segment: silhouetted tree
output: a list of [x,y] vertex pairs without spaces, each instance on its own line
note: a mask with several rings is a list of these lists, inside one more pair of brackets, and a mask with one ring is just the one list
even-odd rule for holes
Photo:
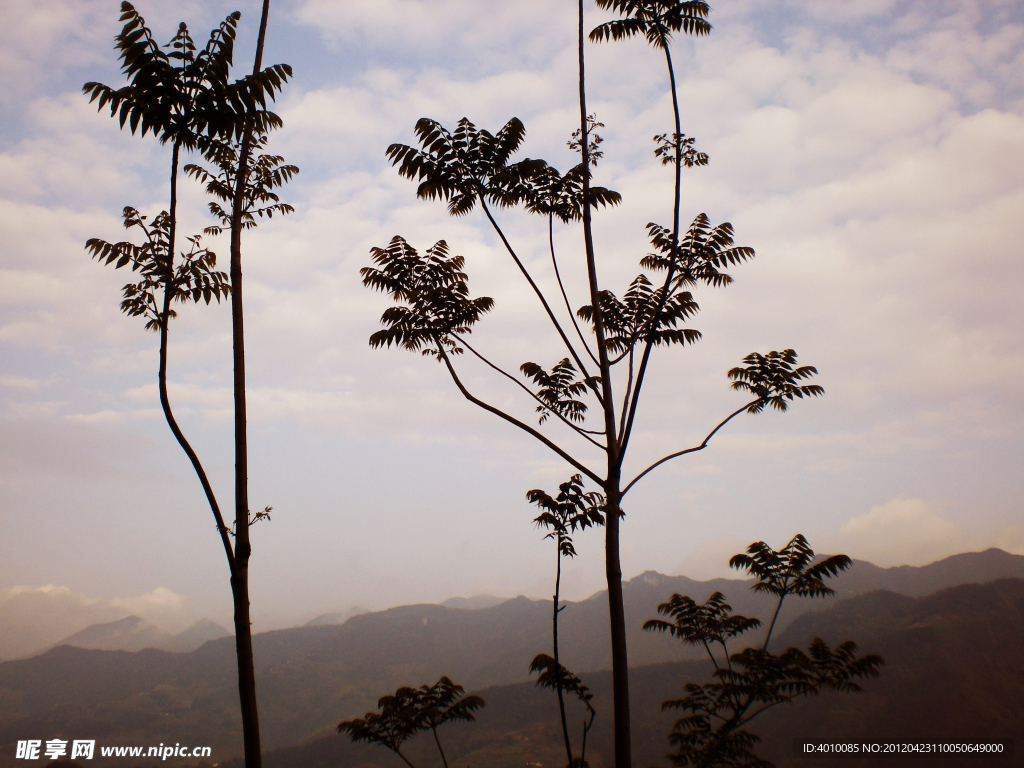
[[[162,142],[172,144],[169,210],[160,214],[149,228],[135,209],[125,208],[125,225],[145,231],[146,245],[89,240],[86,248],[96,257],[119,268],[129,264],[145,278],[138,284],[126,286],[122,309],[131,315],[146,315],[147,327],[160,333],[159,391],[162,410],[173,434],[193,465],[214,515],[229,566],[233,600],[240,697],[247,768],[258,768],[261,762],[248,593],[249,525],[256,520],[269,517],[269,507],[252,517],[248,508],[244,386],[244,354],[242,345],[240,235],[254,204],[272,197],[275,204],[261,210],[265,215],[290,210],[269,191],[266,168],[250,174],[248,156],[254,137],[263,137],[282,122],[265,106],[292,73],[286,64],[260,69],[270,0],[264,0],[253,75],[237,81],[229,81],[238,13],[233,13],[213,32],[205,48],[198,52],[184,22],[166,48],[160,46],[136,9],[128,1],[121,4],[123,27],[115,42],[129,84],[117,90],[97,82],[86,83],[82,90],[132,131],[151,132]],[[167,391],[167,350],[172,301],[220,298],[231,293],[234,336],[236,453],[235,522],[231,529],[226,525],[203,466],[174,419]],[[204,150],[215,159],[228,160],[224,147],[239,146],[233,176],[221,165],[227,181],[235,183],[230,217],[231,241],[230,286],[222,272],[214,272],[215,257],[194,238],[181,266],[175,267],[177,227],[177,184],[180,150]],[[282,183],[296,170],[276,169],[279,176],[270,175],[271,182]]]
[[377,743],[389,749],[412,768],[412,764],[401,751],[402,744],[418,732],[430,730],[444,764],[448,768],[448,763],[437,732],[439,726],[454,721],[475,722],[474,712],[486,706],[484,700],[476,695],[464,695],[464,688],[443,676],[433,685],[423,685],[419,688],[401,687],[392,695],[387,695],[378,700],[378,712],[367,712],[364,717],[341,722],[337,725],[337,730],[348,735],[353,742]]
[[[544,511],[533,520],[540,527],[550,531],[545,538],[552,538],[556,544],[556,574],[552,613],[553,657],[539,653],[531,662],[530,671],[541,673],[536,684],[556,690],[563,738],[568,758],[567,766],[585,765],[586,736],[596,714],[591,704],[592,696],[576,675],[561,665],[559,655],[558,626],[559,613],[565,608],[560,603],[560,586],[562,558],[576,556],[571,533],[605,523],[601,510],[605,500],[599,492],[584,492],[582,477],[577,474],[559,486],[559,492],[554,498],[540,488],[527,492],[527,499]],[[584,726],[580,759],[574,759],[562,691],[574,692],[584,705],[590,716]]]
[[464,696],[464,687],[453,683],[447,676],[442,676],[433,686],[424,685],[414,692],[411,699],[414,708],[413,719],[418,729],[431,731],[445,767],[448,768],[447,760],[437,733],[437,728],[445,723],[458,721],[475,722],[474,712],[486,705],[481,697],[474,695]]
[[[596,711],[592,705],[593,695],[577,676],[554,658],[545,654],[539,654],[531,661],[530,672],[539,672],[536,685],[554,690],[558,693],[562,727],[569,761],[567,765],[571,768],[587,768],[586,755],[587,736],[596,716]],[[575,694],[588,713],[582,725],[581,749],[579,757],[574,757],[569,739],[562,692]]]
[[668,739],[677,751],[668,756],[674,765],[699,767],[774,768],[771,762],[758,757],[753,749],[761,739],[743,728],[764,711],[803,696],[817,695],[823,690],[858,692],[862,689],[852,680],[877,677],[884,662],[879,655],[856,656],[857,645],[849,640],[832,649],[820,638],[813,638],[806,653],[792,646],[777,656],[767,651],[781,606],[787,596],[822,597],[835,592],[823,582],[849,567],[852,560],[843,554],[817,560],[803,535],[797,535],[778,553],[762,541],[751,544],[746,552],[732,557],[729,566],[749,572],[758,579],[751,589],[777,597],[777,603],[762,645],[730,654],[727,642],[761,625],[760,620],[732,614],[723,594],[715,591],[703,605],[677,593],[657,608],[659,613],[673,620],[651,619],[642,626],[647,631],[668,632],[686,643],[704,647],[714,666],[714,683],[686,685],[687,697],[663,702],[662,709],[681,709],[690,714],[676,722]]
[[[579,124],[568,145],[580,155],[580,162],[564,174],[539,159],[511,160],[526,135],[522,122],[514,117],[493,135],[463,118],[452,131],[425,117],[414,126],[418,147],[392,143],[386,154],[402,175],[418,182],[418,197],[445,200],[450,215],[466,215],[478,206],[541,305],[566,353],[550,368],[530,361],[519,366],[529,385],[468,342],[473,327],[494,305],[490,297],[471,298],[462,256],[451,256],[446,242],[440,241],[422,255],[401,237],[371,251],[374,264],[361,270],[364,284],[389,295],[395,303],[382,314],[382,329],[370,337],[371,347],[395,345],[422,352],[443,364],[463,397],[540,441],[601,490],[605,498],[605,569],[608,588],[612,660],[615,766],[625,768],[631,764],[627,651],[619,552],[619,530],[622,499],[643,476],[671,459],[704,449],[715,434],[741,412],[758,413],[767,405],[784,412],[794,399],[823,394],[822,387],[806,382],[817,370],[799,365],[793,349],[746,356],[743,365],[727,372],[735,388],[755,397],[716,424],[699,444],[668,454],[630,478],[623,471],[653,348],[693,344],[701,334],[685,324],[700,309],[690,290],[700,285],[722,288],[733,281],[726,270],[754,257],[752,248],[735,245],[730,223],[712,225],[706,214],[698,214],[684,231],[680,224],[680,169],[707,164],[707,159],[682,132],[669,47],[672,33],[707,34],[707,4],[674,0],[599,3],[623,14],[623,19],[595,29],[593,39],[616,39],[642,33],[667,56],[674,107],[674,132],[656,137],[655,157],[673,166],[675,178],[672,225],[647,225],[653,252],[639,261],[643,269],[619,298],[600,282],[591,220],[594,209],[619,203],[619,194],[591,183],[601,153],[598,119],[586,110],[583,0],[578,1]],[[568,316],[550,302],[494,215],[493,209],[520,205],[547,218],[552,266]],[[455,367],[455,359],[466,352],[526,393],[540,415],[538,427],[555,424],[569,440],[547,433],[472,393]],[[588,303],[574,312],[554,248],[554,220],[581,225]],[[600,464],[591,465],[586,456],[594,447],[604,455]],[[589,335],[576,321],[587,323]]]
[[415,720],[415,707],[413,700],[416,692],[414,688],[402,687],[397,690],[395,694],[381,697],[378,702],[378,712],[367,712],[364,717],[340,722],[337,727],[338,733],[346,733],[353,742],[362,742],[379,744],[394,752],[411,768],[415,768],[401,751],[401,744],[420,730]]

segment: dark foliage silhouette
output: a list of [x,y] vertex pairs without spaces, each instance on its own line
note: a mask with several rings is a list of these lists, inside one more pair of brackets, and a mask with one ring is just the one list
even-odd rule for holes
[[730,566],[751,573],[757,580],[751,589],[777,597],[776,609],[761,645],[730,654],[728,644],[744,633],[762,626],[760,620],[733,614],[723,594],[715,591],[703,605],[676,593],[657,611],[672,620],[651,619],[642,626],[647,631],[667,632],[686,643],[704,647],[715,668],[713,683],[686,685],[686,697],[663,702],[663,709],[681,709],[688,714],[675,723],[668,740],[677,750],[668,756],[674,765],[700,767],[773,768],[772,763],[757,756],[754,750],[760,739],[744,727],[756,717],[775,706],[824,691],[859,692],[862,688],[853,680],[876,677],[885,661],[878,655],[857,656],[857,644],[849,640],[832,649],[820,638],[812,638],[806,653],[793,646],[777,655],[767,651],[778,615],[786,596],[823,597],[835,592],[823,582],[851,566],[851,559],[841,554],[817,560],[805,538],[798,534],[779,552],[758,541],[730,560]]
[[480,696],[464,695],[464,688],[443,676],[435,683],[417,688],[401,687],[392,695],[387,695],[378,700],[378,712],[369,712],[363,717],[341,722],[337,727],[338,732],[347,734],[352,741],[379,744],[392,751],[412,768],[412,764],[400,749],[403,743],[421,731],[431,731],[443,763],[448,768],[448,762],[436,730],[447,722],[475,722],[474,712],[486,705]]
[[[169,210],[160,213],[149,226],[134,209],[125,208],[125,225],[143,230],[146,241],[142,246],[91,239],[85,247],[98,259],[117,268],[129,265],[143,277],[141,281],[124,287],[123,311],[147,317],[147,327],[160,333],[159,394],[166,421],[193,466],[206,494],[227,558],[232,589],[240,697],[247,768],[258,768],[261,758],[248,596],[249,524],[269,517],[270,506],[252,517],[248,508],[240,251],[240,230],[256,223],[254,217],[290,212],[291,207],[280,202],[273,190],[298,171],[292,166],[282,166],[280,157],[263,155],[250,165],[248,157],[252,145],[264,146],[266,133],[282,123],[266,106],[292,73],[286,64],[260,68],[270,1],[264,0],[253,74],[236,81],[229,80],[239,13],[232,13],[211,34],[205,48],[198,50],[184,22],[167,46],[160,46],[138,11],[128,1],[121,4],[122,31],[114,40],[128,84],[118,89],[92,81],[82,88],[101,111],[106,107],[122,126],[172,145]],[[219,299],[230,296],[232,305],[235,382],[235,441],[236,445],[235,522],[230,528],[225,521],[203,466],[173,416],[167,389],[168,330],[174,301]],[[215,202],[213,212],[231,232],[230,275],[214,271],[215,255],[201,246],[198,236],[189,238],[190,249],[180,254],[181,263],[176,265],[178,174],[181,150],[201,150],[218,170],[212,173],[191,165],[184,170],[202,179],[215,197],[231,203],[229,213]],[[206,233],[218,234],[221,228],[213,226]]]
[[[669,460],[704,449],[723,426],[741,413],[759,414],[767,404],[782,411],[795,399],[823,394],[822,387],[806,382],[816,369],[797,365],[794,350],[753,353],[728,374],[735,388],[754,397],[719,422],[699,444],[668,454],[629,479],[625,462],[654,348],[683,347],[700,340],[700,332],[687,325],[700,309],[692,290],[727,286],[734,280],[728,271],[754,257],[753,249],[736,244],[730,223],[715,224],[699,213],[685,230],[680,225],[681,172],[709,162],[692,139],[683,135],[670,46],[673,34],[705,35],[710,31],[706,3],[665,0],[597,3],[623,16],[594,30],[591,40],[619,40],[641,34],[667,57],[675,130],[655,137],[655,159],[674,168],[672,225],[648,224],[647,233],[653,251],[639,261],[643,270],[619,296],[600,282],[591,218],[595,210],[619,204],[621,195],[591,182],[602,153],[599,120],[586,109],[583,2],[578,2],[579,121],[568,143],[580,161],[564,174],[541,159],[515,159],[526,137],[523,122],[514,117],[493,134],[463,117],[452,131],[431,118],[420,119],[415,126],[416,146],[393,143],[386,153],[400,174],[416,182],[418,198],[444,201],[453,217],[480,210],[538,301],[565,351],[551,367],[531,360],[518,366],[526,383],[511,368],[468,343],[473,327],[493,306],[492,298],[470,296],[464,258],[451,255],[443,240],[422,256],[400,237],[372,251],[375,266],[362,270],[364,285],[388,294],[395,302],[381,317],[383,329],[370,336],[371,346],[398,345],[428,354],[444,365],[462,396],[541,442],[601,490],[605,500],[605,565],[609,601],[616,767],[627,768],[631,762],[626,638],[619,556],[619,532],[622,498],[642,477]],[[494,214],[497,209],[522,205],[529,212],[547,217],[552,271],[561,296],[551,302]],[[511,409],[500,408],[471,392],[455,364],[455,357],[465,352],[531,398],[539,423],[535,426]],[[582,260],[587,276],[583,286],[565,285],[552,237],[555,220],[582,228]],[[587,296],[586,302],[574,311],[570,296],[574,288]],[[600,463],[590,463],[594,448],[603,454]]]

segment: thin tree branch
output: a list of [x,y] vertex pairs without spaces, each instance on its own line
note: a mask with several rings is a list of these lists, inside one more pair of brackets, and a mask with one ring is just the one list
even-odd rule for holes
[[449,768],[446,757],[440,742],[437,732],[436,726],[432,726],[431,730],[432,730],[435,742],[443,761],[445,768]]
[[493,406],[477,398],[469,392],[458,376],[447,354],[438,342],[438,351],[454,382],[465,398],[479,407],[492,413],[526,432],[548,447],[571,465],[589,477],[603,487],[605,480],[574,458],[556,444],[535,429]]
[[229,530],[224,521],[221,511],[210,482],[198,456],[182,432],[173,414],[169,400],[167,382],[167,361],[169,310],[171,289],[169,285],[165,287],[164,311],[160,325],[160,363],[158,377],[160,403],[165,419],[175,438],[189,459],[202,486],[216,523],[228,563],[230,577],[234,578],[236,574],[236,565],[234,553],[229,537]]
[[736,416],[749,408],[754,403],[749,403],[735,411],[718,424],[704,439],[700,445],[676,452],[664,457],[648,467],[631,481],[622,492],[623,497],[629,491],[634,484],[654,469],[666,462],[677,457],[702,450],[706,447],[713,436],[727,423]]
[[[169,323],[171,312],[170,308],[174,286],[174,270],[173,266],[176,228],[177,178],[179,155],[181,143],[179,138],[174,144],[172,150],[171,191],[170,201],[167,261],[162,314],[160,318],[160,338],[158,383],[161,406],[168,425],[179,444],[188,457],[200,481],[215,519],[228,562],[230,577],[234,577],[236,573],[236,558],[220,508],[206,473],[196,453],[177,424],[170,405],[167,384]],[[142,227],[149,243],[153,242],[149,229],[143,223]]]
[[766,635],[765,640],[762,646],[762,650],[766,651],[778,617],[785,597],[785,591],[780,597],[775,611]]
[[549,245],[554,272],[570,318],[583,345],[587,353],[593,362],[598,365],[600,364],[597,358],[593,353],[577,322],[566,293],[557,263],[553,239],[553,214],[549,213]]
[[555,592],[553,596],[553,655],[555,666],[555,683],[564,743],[566,748],[568,760],[567,766],[572,766],[573,762],[571,743],[568,730],[562,687],[562,679],[558,638],[558,618],[560,611],[559,605],[562,550],[561,551],[562,535],[559,531],[556,538],[556,571]]
[[720,671],[720,668],[706,640],[702,640],[702,643],[706,650],[714,666],[716,671]]
[[235,577],[235,560],[229,537],[229,530],[224,522],[222,514],[210,483],[203,467],[197,455],[183,434],[173,415],[167,394],[166,383],[161,388],[160,394],[161,406],[168,424],[179,444],[188,457],[200,481],[215,519],[228,562],[230,577]]
[[464,346],[475,356],[488,366],[517,385],[533,398],[537,402],[546,408],[565,424],[597,447],[603,450],[603,446],[588,435],[600,435],[605,433],[585,429],[571,422],[561,414],[554,410],[518,379],[493,363],[476,350],[459,335],[451,332],[451,336]]
[[625,427],[625,422],[627,411],[627,407],[632,389],[634,372],[634,347],[630,346],[628,353],[629,359],[629,371],[625,393],[623,399],[623,403],[622,412],[620,417],[619,436],[615,439],[620,440]]
[[[481,206],[492,226],[501,239],[507,250],[541,302],[546,312],[562,340],[579,367],[581,375],[588,381],[592,381],[592,377],[588,373],[585,365],[555,316],[545,297],[514,250],[488,208],[482,196],[479,197]],[[603,404],[602,395],[595,383],[592,387],[599,400]]]
[[746,718],[742,718],[737,722],[736,727],[742,727],[759,715],[765,711],[784,702],[782,701],[777,701],[768,704],[753,713]]

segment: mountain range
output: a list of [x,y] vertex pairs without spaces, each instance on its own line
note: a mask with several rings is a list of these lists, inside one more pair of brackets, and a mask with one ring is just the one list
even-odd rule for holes
[[181,632],[173,635],[136,616],[132,615],[113,622],[91,625],[57,643],[51,647],[70,646],[84,649],[137,651],[149,648],[181,653],[195,650],[208,641],[226,637],[230,634],[226,629],[208,619],[202,619]]
[[[879,653],[887,660],[879,679],[864,682],[862,694],[826,693],[766,712],[748,728],[763,739],[757,753],[781,768],[861,768],[892,765],[887,758],[810,758],[794,755],[794,742],[889,743],[988,743],[1012,739],[1017,750],[1024,742],[1024,699],[1019,695],[1024,681],[1024,580],[1005,579],[981,584],[960,585],[917,599],[881,590],[854,597],[821,612],[808,613],[793,622],[779,638],[777,647],[806,646],[811,637],[820,636],[832,645],[856,637],[863,652]],[[488,705],[477,714],[477,723],[447,725],[441,734],[451,768],[497,768],[561,766],[565,763],[555,695],[528,682],[478,690]],[[638,766],[666,765],[667,735],[680,713],[661,711],[660,702],[682,695],[686,682],[709,682],[710,664],[699,660],[649,665],[631,669],[630,680],[634,764]],[[336,734],[314,739],[303,745],[271,751],[264,756],[264,768],[401,768],[401,761],[382,747],[354,743]],[[588,743],[587,761],[595,768],[612,766],[612,743],[608,721],[611,696],[610,672],[585,674],[598,715]],[[441,763],[429,736],[417,736],[402,750],[417,768],[440,768]],[[961,757],[898,760],[897,765],[974,766],[976,759]],[[1009,750],[994,765],[1022,765],[1024,757]],[[584,713],[571,707],[568,718],[577,732]],[[230,760],[221,768],[244,768],[241,759]]]
[[[503,734],[520,732],[499,714],[518,711],[526,743],[540,743],[551,718],[539,717],[553,701],[528,683],[527,665],[534,654],[549,651],[551,603],[518,598],[482,608],[415,605],[353,616],[342,624],[298,627],[254,636],[263,743],[266,750],[310,749],[340,721],[374,708],[377,698],[401,685],[420,685],[446,675],[473,691],[488,689],[489,705],[475,733],[484,734],[489,717]],[[174,741],[211,746],[219,761],[241,752],[233,640],[227,637],[210,641],[190,652],[89,650],[63,645],[34,658],[0,663],[0,766],[6,765],[18,738],[95,738],[100,744],[144,744]],[[1024,557],[990,550],[958,555],[928,566],[883,569],[860,561],[835,581],[837,596],[823,600],[792,600],[780,618],[787,637],[817,632],[828,639],[831,627],[864,645],[874,637],[898,650],[878,651],[901,659],[899,649],[922,629],[904,620],[940,589],[998,579],[1024,579]],[[685,680],[706,678],[706,665],[688,648],[666,636],[644,633],[638,628],[675,591],[702,601],[713,591],[723,591],[737,613],[766,617],[771,602],[751,591],[747,581],[720,579],[704,582],[647,572],[623,584],[631,660],[638,682],[632,691],[638,709],[679,693]],[[564,663],[582,676],[599,697],[609,698],[605,671],[608,667],[606,597],[601,592],[584,601],[567,604],[560,622]],[[649,725],[653,760],[663,751],[667,719],[654,712],[637,719],[638,744]],[[960,643],[957,653],[971,653],[967,640],[945,632],[943,621],[970,628],[970,620],[962,618],[937,620],[942,643]],[[988,617],[992,642],[1003,642],[997,610]],[[595,760],[605,728],[595,729]],[[371,749],[362,755],[376,766],[379,755]],[[889,665],[879,685],[897,677]],[[509,756],[517,754],[515,744],[506,745]]]

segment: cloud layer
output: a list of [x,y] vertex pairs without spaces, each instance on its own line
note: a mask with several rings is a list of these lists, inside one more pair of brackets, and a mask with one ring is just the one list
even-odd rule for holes
[[[936,557],[955,542],[1014,542],[1023,488],[1013,460],[1022,451],[1024,350],[1018,218],[1024,202],[1024,14],[1017,3],[885,2],[790,2],[770,6],[744,1],[716,11],[712,36],[675,44],[685,129],[711,157],[710,167],[687,172],[683,213],[730,221],[759,255],[728,291],[699,293],[701,345],[657,358],[629,467],[636,472],[665,453],[693,444],[738,403],[723,374],[748,352],[793,347],[818,370],[828,396],[782,417],[772,413],[737,423],[694,461],[667,466],[628,497],[623,571],[671,570],[706,541],[780,540],[796,530],[816,531],[865,558]],[[566,167],[574,160],[565,143],[575,124],[573,12],[536,1],[497,4],[447,0],[339,4],[309,0],[275,6],[268,59],[291,61],[298,75],[277,106],[287,125],[272,146],[303,171],[286,192],[297,214],[263,224],[246,238],[246,315],[253,495],[281,512],[257,540],[255,613],[285,624],[299,594],[306,614],[357,603],[373,606],[479,592],[545,594],[546,543],[530,528],[523,492],[565,480],[565,465],[461,400],[438,365],[406,353],[366,346],[388,301],[358,284],[369,249],[400,233],[421,249],[442,238],[466,258],[472,292],[495,297],[497,307],[475,336],[511,372],[527,359],[550,365],[564,355],[498,241],[479,216],[451,219],[387,166],[382,150],[391,142],[411,142],[414,121],[426,115],[451,125],[464,115],[494,131],[515,114],[528,126],[523,154]],[[165,205],[168,149],[121,132],[77,93],[83,79],[119,82],[110,42],[117,20],[89,3],[64,0],[44,10],[24,1],[12,4],[2,62],[8,72],[0,154],[0,341],[6,365],[0,383],[0,481],[6,497],[3,584],[73,583],[111,600],[121,580],[109,563],[143,575],[140,592],[165,588],[189,596],[202,614],[227,603],[225,565],[195,481],[162,423],[155,394],[155,338],[116,310],[125,276],[90,262],[81,247],[87,237],[122,238],[118,212],[128,203],[152,214]],[[669,129],[670,109],[660,58],[640,41],[589,47],[590,104],[605,125],[600,181],[624,194],[624,206],[597,217],[598,252],[609,287],[622,291],[647,249],[644,225],[669,219],[670,175],[653,159],[650,137]],[[181,421],[206,461],[223,506],[230,506],[230,335],[226,307],[183,307],[171,333],[171,396]],[[542,286],[553,291],[542,221],[505,211],[499,217]],[[179,17],[205,31],[234,6],[170,3],[147,12],[159,38],[169,38]],[[533,405],[467,359],[463,371],[473,391],[530,419]],[[566,575],[577,598],[601,587],[602,567],[595,538]],[[556,235],[575,304],[582,304],[577,232]],[[201,189],[186,182],[182,193],[183,229],[196,233],[209,223]],[[250,50],[254,5],[244,11],[239,50]],[[44,532],[57,528],[73,534],[56,542]]]
[[0,660],[17,658],[41,651],[90,625],[115,621],[130,615],[138,616],[168,631],[180,631],[193,621],[184,597],[164,588],[158,588],[148,593],[133,597],[106,599],[87,597],[68,588],[51,584],[39,587],[21,586],[0,590]]

